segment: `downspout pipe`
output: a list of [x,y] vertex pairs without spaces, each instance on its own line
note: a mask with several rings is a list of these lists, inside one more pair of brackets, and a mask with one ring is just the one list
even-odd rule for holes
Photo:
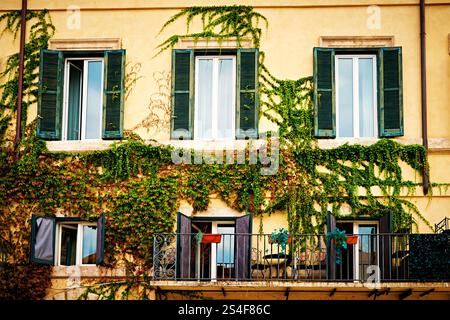
[[[426,43],[425,38],[426,34],[425,27],[425,0],[420,0],[420,43],[421,65],[421,102],[422,124],[422,133],[423,145],[428,152],[428,143],[427,120],[427,97],[426,74]],[[424,168],[422,173],[423,179],[423,191],[424,195],[428,195],[429,183],[429,175],[428,168]]]
[[27,0],[22,0],[21,17],[20,45],[19,54],[18,88],[17,105],[16,127],[15,144],[15,160],[19,159],[18,158],[18,147],[21,139],[21,135],[22,127],[21,129],[22,119],[22,113],[23,91],[24,63],[24,53],[26,30],[26,20],[27,4]]

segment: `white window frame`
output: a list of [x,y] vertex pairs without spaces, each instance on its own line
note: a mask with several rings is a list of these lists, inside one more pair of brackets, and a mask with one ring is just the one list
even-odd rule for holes
[[[197,56],[195,59],[195,93],[194,97],[195,101],[194,106],[194,140],[209,140],[226,141],[235,140],[235,128],[236,106],[236,56],[230,55],[224,55],[220,56]],[[199,93],[198,87],[199,83],[198,78],[199,74],[198,67],[198,62],[201,60],[210,60],[213,59],[213,75],[212,98],[212,119],[217,119],[218,105],[218,86],[219,64],[219,59],[232,59],[233,63],[233,68],[232,79],[233,83],[232,90],[232,99],[233,103],[232,110],[232,129],[233,134],[231,138],[218,138],[217,131],[217,122],[215,121],[212,122],[212,138],[197,138],[199,131],[197,123],[198,123],[198,91]]]
[[[211,244],[210,269],[210,277],[212,282],[218,281],[217,280],[217,244]],[[211,234],[218,234],[218,225],[228,225],[236,227],[236,222],[227,220],[227,221],[216,220],[212,221],[206,221],[211,223]],[[201,256],[201,250],[200,246],[196,246],[195,265],[195,277],[200,279]],[[193,228],[198,232],[201,231],[192,224]],[[233,249],[236,250],[236,247]],[[235,256],[235,251],[234,254]]]
[[[210,264],[211,264],[210,268],[211,272],[211,277],[215,282],[217,278],[217,248],[218,244],[211,246],[211,260]],[[218,225],[228,225],[233,226],[236,228],[236,225],[235,221],[212,221],[212,226],[211,230],[212,234],[217,234],[218,232]],[[233,256],[236,255],[234,251]],[[235,246],[233,250],[236,250]],[[234,234],[236,233],[236,229],[235,230]]]
[[[86,131],[85,125],[86,119],[87,96],[86,94],[87,90],[88,70],[88,62],[93,61],[98,61],[102,63],[101,84],[102,90],[104,86],[104,58],[66,58],[64,64],[65,69],[64,76],[63,113],[62,130],[62,141],[67,141],[68,114],[69,94],[69,87],[70,71],[69,62],[76,60],[83,60],[82,81],[82,86],[80,87],[81,103],[81,112],[79,122],[80,123],[81,135],[79,140],[73,140],[75,141],[88,140],[93,141],[97,140],[101,140],[102,134],[102,125],[103,117],[104,116],[100,116],[99,128],[99,139],[85,139]],[[103,93],[100,96],[100,114],[102,115],[103,99]]]
[[[373,90],[374,120],[374,137],[363,137],[361,138],[369,139],[378,138],[378,127],[377,108],[378,110],[377,99],[378,95],[377,88],[377,57],[373,54],[366,54],[352,55],[340,54],[335,56],[335,90],[336,98],[335,96],[336,112],[336,138],[360,138],[359,117],[360,108],[359,103],[359,67],[358,60],[361,58],[371,58],[373,61]],[[340,114],[339,109],[339,67],[338,60],[342,58],[352,59],[353,81],[353,133],[352,137],[341,137],[340,134],[339,118]]]
[[56,228],[56,244],[55,248],[56,252],[55,251],[56,263],[54,263],[58,266],[67,266],[61,264],[62,228],[67,226],[71,227],[72,226],[76,226],[77,230],[76,253],[75,262],[75,266],[94,266],[97,264],[83,264],[82,261],[83,237],[83,226],[93,226],[97,227],[97,224],[88,222],[58,222]]

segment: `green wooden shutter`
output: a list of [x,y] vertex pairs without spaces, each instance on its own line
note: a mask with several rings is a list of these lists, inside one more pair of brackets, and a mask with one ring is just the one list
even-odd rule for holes
[[60,51],[43,50],[40,53],[39,83],[38,114],[37,136],[46,140],[61,140],[62,107],[63,79],[64,74],[63,67],[63,53]]
[[314,122],[315,136],[319,138],[336,138],[335,102],[335,92],[334,69],[335,50],[328,48],[314,48],[314,103],[315,117]]
[[194,54],[193,50],[173,50],[172,61],[172,105],[171,138],[174,139],[192,139],[193,121],[193,97],[194,91],[193,87],[194,79]]
[[103,139],[121,139],[123,135],[123,115],[124,93],[125,52],[125,50],[113,50],[111,51],[105,51],[104,91],[103,112]]
[[246,139],[251,138],[256,139],[258,135],[259,105],[258,86],[259,64],[258,66],[259,53],[258,49],[238,49],[237,54],[237,93],[236,98],[237,102],[236,115],[236,139]]
[[378,102],[378,111],[379,133],[379,137],[390,137],[403,136],[403,120],[402,75],[402,56],[400,47],[392,47],[390,48],[380,48],[378,54],[378,83],[379,87]]

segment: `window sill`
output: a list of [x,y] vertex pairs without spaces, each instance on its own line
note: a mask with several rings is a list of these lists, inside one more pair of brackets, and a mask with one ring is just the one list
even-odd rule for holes
[[109,149],[112,144],[117,141],[113,140],[105,140],[97,139],[95,140],[82,140],[60,141],[47,141],[46,143],[48,151],[55,152],[80,152],[87,151],[104,150]]
[[170,140],[158,141],[159,143],[172,146],[176,148],[183,148],[187,149],[211,151],[218,150],[242,150],[247,147],[251,147],[258,148],[265,144],[266,140],[260,139],[250,139],[248,140]]
[[338,147],[343,145],[346,144],[354,145],[355,144],[366,145],[371,145],[376,143],[381,139],[379,138],[335,138],[333,139],[318,139],[318,146],[323,149],[329,149]]
[[84,265],[82,266],[76,265],[74,266],[54,266],[52,269],[52,278],[83,277],[93,278],[102,277],[122,277],[126,275],[125,268],[110,268],[102,267],[95,265]]
[[[338,147],[347,144],[351,145],[358,144],[368,146],[376,143],[382,138],[337,138],[333,139],[318,139],[318,146],[323,149],[329,149]],[[428,152],[444,152],[450,151],[450,138],[428,138]],[[422,144],[422,138],[410,138],[398,137],[396,138],[388,138],[404,145],[417,144]]]

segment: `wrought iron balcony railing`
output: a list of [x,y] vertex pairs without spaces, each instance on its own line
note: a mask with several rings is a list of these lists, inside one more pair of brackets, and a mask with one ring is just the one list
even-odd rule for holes
[[[337,243],[323,235],[301,235],[290,237],[283,244],[273,240],[270,234],[223,234],[214,238],[205,235],[201,238],[196,234],[158,234],[154,236],[153,269],[153,280],[165,280],[238,281],[359,281],[364,282],[395,281],[445,280],[450,278],[448,262],[445,257],[437,262],[443,264],[437,267],[438,273],[427,274],[421,264],[424,260],[429,262],[435,258],[429,256],[432,250],[423,250],[423,245],[427,238],[422,235],[406,234],[363,234],[348,236],[346,243]],[[449,246],[438,249],[437,257],[443,249],[442,255],[450,254]]]

